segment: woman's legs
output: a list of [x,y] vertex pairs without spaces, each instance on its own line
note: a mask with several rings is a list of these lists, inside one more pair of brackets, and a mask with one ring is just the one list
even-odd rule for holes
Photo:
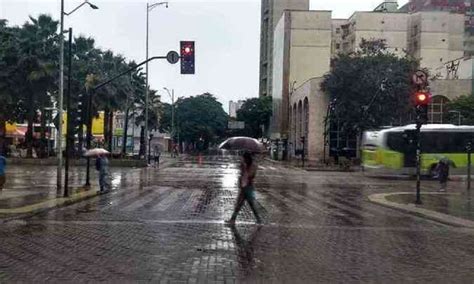
[[243,192],[240,192],[235,206],[234,211],[230,220],[233,221],[235,221],[237,217],[237,216],[241,209],[244,203],[245,199],[245,194],[244,196]]
[[253,197],[249,197],[247,198],[246,198],[254,214],[258,224],[262,222],[257,209],[256,204],[256,199]]

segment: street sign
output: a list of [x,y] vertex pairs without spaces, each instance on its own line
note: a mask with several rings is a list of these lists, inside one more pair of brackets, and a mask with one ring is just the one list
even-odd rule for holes
[[229,121],[228,124],[228,129],[245,129],[245,122],[243,121]]
[[418,86],[424,86],[427,84],[428,80],[427,75],[424,71],[420,70],[418,70],[413,74],[412,79],[413,84],[417,85]]
[[170,53],[169,51],[166,57],[167,61],[171,64],[175,64],[179,61],[180,57],[178,53],[174,51],[170,51]]

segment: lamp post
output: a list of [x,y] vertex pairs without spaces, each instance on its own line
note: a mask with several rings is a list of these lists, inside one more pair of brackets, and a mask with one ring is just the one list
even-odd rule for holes
[[458,116],[458,126],[461,125],[461,118],[462,116],[460,111],[455,110],[451,110],[451,111],[448,112],[451,113],[456,113]]
[[174,100],[174,89],[171,90],[171,93],[169,89],[165,87],[164,90],[166,90],[171,99],[172,104],[171,105],[172,119],[172,123],[171,121],[172,127],[171,136],[174,142],[175,126],[175,117]]
[[64,28],[64,15],[69,16],[83,6],[87,4],[93,9],[99,9],[96,5],[91,4],[88,0],[86,0],[81,4],[69,12],[64,12],[64,0],[61,0],[60,17],[60,36],[59,41],[60,47],[60,71],[59,86],[58,111],[59,122],[58,125],[57,151],[58,162],[57,171],[57,193],[60,193],[62,185],[62,138],[63,116],[63,107],[64,85],[64,40],[63,36]]
[[[144,134],[146,138],[148,135],[148,121],[149,113],[148,115],[149,95],[149,70],[148,66],[149,52],[149,12],[153,10],[155,8],[164,4],[167,9],[168,7],[168,2],[158,2],[150,5],[147,1],[146,20],[146,61],[147,59],[146,66],[146,78],[145,99],[145,132]],[[145,156],[147,155],[146,146],[146,142],[145,145]],[[145,160],[148,160],[149,157],[145,157]]]

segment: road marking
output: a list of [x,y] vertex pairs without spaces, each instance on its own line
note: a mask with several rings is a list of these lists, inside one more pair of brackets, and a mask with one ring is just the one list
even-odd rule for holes
[[184,193],[184,190],[180,189],[173,189],[169,194],[169,195],[162,200],[158,202],[158,204],[154,206],[149,210],[152,211],[157,211],[161,212],[165,211],[169,207],[177,201],[179,196]]
[[163,194],[169,190],[173,188],[169,187],[161,187],[157,189],[150,192],[153,194],[148,194],[139,198],[139,199],[126,206],[125,206],[121,209],[124,211],[132,211],[142,207],[151,200],[154,199],[151,197],[155,195],[159,195]]

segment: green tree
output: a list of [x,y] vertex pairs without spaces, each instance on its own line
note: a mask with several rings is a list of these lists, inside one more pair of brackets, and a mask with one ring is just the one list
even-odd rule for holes
[[474,97],[470,95],[463,95],[448,103],[448,106],[447,104],[449,119],[453,122],[457,121],[458,117],[458,113],[449,113],[449,111],[459,111],[461,115],[462,119],[462,125],[474,125]]
[[223,109],[221,103],[217,101],[213,94],[205,93],[201,95],[178,99],[176,103],[176,116],[178,135],[180,136],[180,140],[191,144],[195,144],[201,141],[206,145],[205,147],[211,143],[213,143],[225,135],[225,131],[227,126],[228,116]]
[[363,130],[388,125],[396,125],[408,119],[409,101],[411,91],[410,74],[417,68],[417,62],[407,56],[400,57],[388,51],[385,42],[381,40],[363,40],[360,46],[360,51],[349,55],[339,55],[333,62],[331,72],[324,76],[321,87],[324,92],[328,93],[332,102],[333,110],[326,119],[338,120],[342,132],[346,137],[359,135]]
[[272,98],[267,96],[263,97],[247,99],[242,106],[237,112],[237,121],[244,121],[245,123],[244,135],[251,137],[258,138],[262,137],[264,134],[262,131],[262,125],[264,126],[264,130],[268,128],[272,111]]
[[[16,86],[14,91],[17,95],[18,103],[16,109],[20,119],[27,121],[28,125],[26,134],[27,152],[28,157],[32,157],[33,137],[33,123],[37,121],[39,112],[44,113],[44,107],[50,106],[51,100],[51,96],[57,89],[56,81],[57,75],[57,66],[58,40],[56,32],[58,26],[58,22],[53,20],[50,16],[40,15],[37,19],[30,16],[30,22],[27,22],[19,29],[17,34],[19,58],[15,68],[15,72],[13,78],[13,82]],[[41,133],[43,143],[45,139],[44,126]],[[44,153],[44,143],[40,144],[41,153]]]

